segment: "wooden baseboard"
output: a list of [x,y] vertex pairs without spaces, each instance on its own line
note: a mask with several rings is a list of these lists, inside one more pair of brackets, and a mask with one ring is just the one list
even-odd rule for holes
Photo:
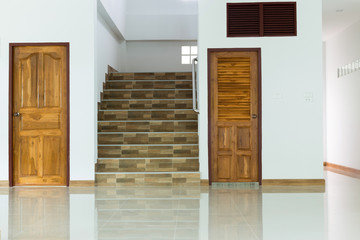
[[262,185],[267,186],[310,186],[320,186],[325,185],[325,179],[263,179],[262,181]]
[[201,179],[200,182],[200,186],[209,186],[209,180],[207,179]]
[[360,178],[360,170],[358,169],[348,167],[340,165],[327,162],[323,162],[325,163],[323,164],[326,168],[326,170],[340,174],[356,178]]
[[6,180],[2,181],[4,180],[0,180],[0,187],[9,187],[9,181],[4,181]]
[[70,187],[91,187],[95,186],[95,181],[93,180],[76,180],[74,181],[70,181]]

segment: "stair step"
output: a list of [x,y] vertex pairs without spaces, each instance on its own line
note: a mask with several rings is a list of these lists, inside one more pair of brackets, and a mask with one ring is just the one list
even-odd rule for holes
[[176,121],[172,120],[167,120],[157,121],[159,120],[143,121],[145,120],[131,121],[126,120],[124,121],[98,121],[98,133],[105,132],[161,132],[197,132],[198,125],[197,120],[180,120]]
[[191,80],[192,78],[192,73],[190,72],[168,72],[162,73],[146,72],[140,73],[110,73],[109,76],[109,80]]
[[135,158],[141,158],[156,157],[154,158],[165,157],[169,158],[178,157],[198,157],[198,145],[168,145],[156,146],[148,145],[136,146],[138,145],[132,146],[98,146],[98,154],[99,158],[127,158],[131,157]]
[[149,90],[109,90],[107,89],[103,91],[103,95],[102,98],[105,99],[175,99],[179,98],[184,99],[191,99],[192,97],[192,90],[164,90],[166,89],[158,90],[151,89]]
[[116,81],[107,81],[105,84],[105,89],[192,89],[192,81],[188,80],[134,80],[130,81],[124,80]]
[[141,159],[137,158],[135,159],[105,159],[103,160],[99,159],[96,165],[96,172],[158,172],[170,172],[199,171],[199,162],[198,158],[164,158],[160,159],[148,158],[143,158]]
[[146,100],[135,100],[113,101],[104,101],[100,103],[100,108],[101,110],[108,109],[106,110],[128,109],[191,109],[193,104],[191,99],[182,100],[173,100],[175,99],[167,100],[155,100],[150,99]]
[[167,173],[157,172],[141,173],[143,172],[129,173],[124,174],[120,172],[118,173],[95,173],[95,182],[97,186],[113,186],[111,187],[128,186],[144,185],[153,186],[200,186],[200,172],[169,172]]
[[192,110],[168,110],[164,111],[154,110],[132,111],[131,110],[127,111],[100,111],[98,114],[98,120],[197,120],[197,114]]
[[151,133],[122,133],[110,134],[98,133],[98,144],[198,144],[198,133],[162,133],[153,132]]

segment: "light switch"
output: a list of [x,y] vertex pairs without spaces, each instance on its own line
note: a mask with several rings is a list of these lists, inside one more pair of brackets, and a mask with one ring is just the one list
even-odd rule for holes
[[308,103],[312,103],[313,101],[313,93],[311,92],[305,92],[304,95],[304,102]]

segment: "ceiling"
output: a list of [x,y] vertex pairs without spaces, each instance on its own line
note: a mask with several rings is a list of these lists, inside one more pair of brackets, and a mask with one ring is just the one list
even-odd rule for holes
[[360,20],[360,0],[323,0],[323,40],[325,41],[329,39],[333,36],[342,31],[354,23]]

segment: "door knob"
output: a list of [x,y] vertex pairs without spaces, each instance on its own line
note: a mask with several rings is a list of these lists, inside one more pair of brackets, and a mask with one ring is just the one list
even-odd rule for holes
[[20,117],[22,115],[18,112],[16,112],[12,115],[14,115],[14,117]]
[[255,119],[257,118],[257,115],[256,114],[252,114],[252,118]]

